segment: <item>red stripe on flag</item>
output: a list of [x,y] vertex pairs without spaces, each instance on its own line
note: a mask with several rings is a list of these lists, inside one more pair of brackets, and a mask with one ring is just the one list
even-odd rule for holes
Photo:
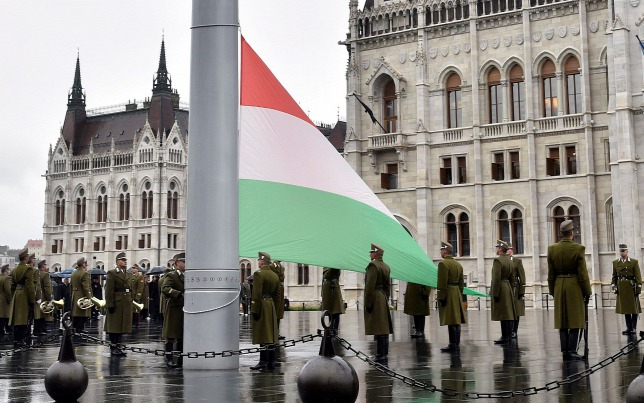
[[242,36],[241,41],[241,86],[240,103],[244,106],[253,106],[277,110],[284,112],[299,118],[313,125],[308,117],[251,47]]

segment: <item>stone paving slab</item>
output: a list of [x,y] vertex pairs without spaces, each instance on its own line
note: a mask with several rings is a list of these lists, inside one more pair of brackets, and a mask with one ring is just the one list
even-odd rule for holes
[[[564,363],[559,352],[558,332],[552,327],[553,311],[531,310],[521,322],[517,344],[510,347],[495,346],[492,341],[500,336],[500,323],[489,321],[489,312],[470,310],[468,314],[469,323],[462,330],[462,344],[460,357],[440,352],[440,348],[447,344],[447,329],[439,326],[436,310],[428,317],[425,340],[410,339],[412,320],[400,311],[393,312],[394,332],[390,339],[389,369],[424,383],[467,392],[487,392],[524,389],[533,386],[540,387],[586,369],[584,362]],[[239,370],[197,371],[166,370],[162,357],[130,352],[126,358],[111,358],[107,347],[85,344],[76,347],[77,359],[86,366],[90,377],[88,389],[79,402],[279,402],[298,403],[297,378],[303,366],[318,354],[321,338],[281,350],[282,367],[272,373],[258,373],[248,369],[258,361],[258,354],[240,356]],[[623,402],[626,388],[639,373],[644,349],[638,346],[636,350],[579,382],[532,396],[503,399],[484,399],[486,401],[541,402]],[[44,373],[57,358],[59,345],[54,343],[31,351],[0,359],[0,402],[52,402],[44,389]],[[336,344],[336,352],[355,368],[360,382],[360,390],[357,402],[365,403],[420,402],[457,402],[466,400],[414,388],[377,370]],[[589,321],[590,366],[615,353],[629,341],[621,332],[624,326],[623,318],[610,309],[590,310]],[[370,355],[375,354],[375,343],[370,335],[365,337],[362,313],[353,309],[341,317],[340,336],[350,342],[353,348]],[[316,333],[319,327],[321,312],[286,312],[281,331],[288,339],[298,339],[304,335]],[[125,343],[152,349],[161,349],[160,326],[145,320],[135,334],[129,336]],[[240,348],[251,347],[248,317],[240,316]],[[100,318],[88,330],[89,334],[105,339]],[[5,340],[0,345],[0,351],[12,346]]]

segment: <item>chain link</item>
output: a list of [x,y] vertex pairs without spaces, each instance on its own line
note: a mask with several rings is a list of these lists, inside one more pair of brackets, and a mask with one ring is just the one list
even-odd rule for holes
[[343,348],[354,353],[356,357],[374,367],[374,368],[392,378],[398,379],[407,385],[429,391],[433,393],[439,392],[446,396],[470,399],[501,399],[510,398],[518,396],[527,396],[534,395],[543,391],[549,391],[557,389],[564,385],[572,384],[583,379],[615,362],[619,358],[636,350],[636,346],[644,340],[644,338],[640,338],[635,342],[630,342],[613,355],[582,371],[571,375],[563,379],[546,383],[543,387],[529,387],[521,390],[486,392],[466,392],[460,391],[450,388],[440,388],[434,385],[424,383],[407,376],[397,373],[386,366],[379,363],[361,351],[354,349],[350,342],[336,335],[335,334],[334,338]]
[[31,345],[26,345],[8,350],[0,351],[0,357],[10,357],[16,354],[28,351],[32,349],[40,347],[46,344],[54,341],[58,341],[60,336],[62,335],[62,330],[57,331],[59,332],[54,332],[46,337],[40,336],[38,338],[31,341]]

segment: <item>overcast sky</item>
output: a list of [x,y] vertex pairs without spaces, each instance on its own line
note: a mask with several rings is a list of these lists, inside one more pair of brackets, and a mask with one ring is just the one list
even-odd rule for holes
[[[59,0],[52,2],[37,0],[4,1],[0,15],[0,91],[1,95],[0,202],[0,244],[20,248],[30,239],[42,239],[45,181],[42,176],[46,170],[49,146],[57,141],[64,118],[68,93],[73,83],[76,56],[80,53],[81,73],[88,109],[125,103],[130,100],[151,96],[153,74],[157,69],[162,35],[165,36],[167,67],[171,75],[173,88],[177,89],[183,101],[189,102],[189,79],[191,0],[113,0],[105,1]],[[348,0],[279,0],[273,1],[239,0],[241,33],[314,122],[335,123],[339,114],[344,120],[347,51],[336,42],[345,39],[348,26]]]

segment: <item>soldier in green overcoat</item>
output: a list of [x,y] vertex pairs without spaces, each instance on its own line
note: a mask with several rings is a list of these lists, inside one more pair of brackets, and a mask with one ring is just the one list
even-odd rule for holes
[[511,335],[512,339],[517,337],[519,323],[521,316],[525,316],[525,298],[524,300],[526,280],[525,271],[521,259],[513,256],[513,249],[512,244],[508,241],[508,246],[507,255],[511,260],[514,275],[511,282],[513,291],[515,306],[515,311],[516,317],[514,321],[513,330]]
[[491,321],[501,321],[501,338],[494,341],[495,344],[501,344],[506,343],[510,340],[513,329],[516,316],[514,304],[514,297],[511,282],[513,281],[514,273],[512,263],[506,254],[508,249],[508,244],[502,240],[498,240],[495,246],[497,257],[493,260],[490,296],[492,297],[491,306]]
[[337,334],[340,320],[340,315],[345,313],[344,303],[341,289],[339,281],[341,270],[325,267],[324,266],[323,271],[322,291],[321,295],[322,299],[322,311],[328,311],[331,315],[331,321],[330,328],[333,334]]
[[252,321],[252,343],[268,347],[268,349],[260,351],[260,359],[259,363],[251,368],[253,370],[274,370],[275,366],[275,353],[274,346],[278,341],[278,316],[276,308],[276,302],[279,298],[279,277],[270,269],[270,255],[264,252],[258,252],[258,262],[260,269],[253,273],[252,301],[251,305]]
[[388,300],[390,296],[391,285],[390,278],[390,268],[383,260],[384,249],[380,246],[375,244],[371,244],[370,255],[370,262],[365,270],[364,311],[365,335],[375,335],[377,346],[375,360],[377,362],[386,364],[388,360],[389,334],[393,334],[393,329]]
[[[41,302],[51,303],[53,299],[53,289],[50,276],[48,270],[47,264],[45,260],[41,260],[37,265],[39,278],[40,290],[41,291],[40,296]],[[47,322],[53,322],[53,313],[46,314],[42,312],[42,315],[34,321],[34,335],[42,335],[48,333],[47,326]],[[40,307],[35,308],[40,312]],[[38,293],[37,298],[38,300]]]
[[78,301],[83,298],[90,299],[92,296],[90,280],[90,276],[87,272],[87,263],[86,258],[82,257],[77,260],[75,269],[71,276],[71,286],[72,310],[71,315],[75,334],[83,332],[87,319],[91,317],[91,306],[85,310],[78,306]]
[[414,333],[409,337],[414,338],[425,338],[424,332],[426,316],[430,314],[429,300],[431,292],[431,288],[425,285],[408,282],[406,288],[405,294],[404,313],[413,317],[414,325]]
[[29,253],[26,248],[19,252],[19,257],[20,263],[11,271],[12,303],[10,312],[9,323],[14,328],[14,347],[18,348],[26,346],[26,340],[29,335],[29,317],[35,303],[35,291],[33,277],[34,270],[28,264]]
[[[131,274],[130,287],[131,293],[133,300],[138,303],[142,303],[143,298],[143,294],[145,287],[145,278],[139,271],[139,267],[136,263],[132,268]],[[138,328],[140,320],[140,314],[137,310],[133,310],[133,315],[132,322],[134,326]]]
[[9,264],[4,264],[0,270],[0,337],[9,334],[9,319],[12,295],[11,286],[11,280],[9,276]]
[[585,257],[585,247],[572,241],[574,225],[572,220],[566,220],[560,224],[561,241],[549,246],[547,258],[548,264],[548,278],[549,292],[554,298],[555,311],[554,326],[560,333],[560,344],[564,360],[577,360],[582,358],[577,352],[578,340],[580,332],[585,326],[585,307],[592,292],[587,271]]
[[[159,316],[163,322],[165,311],[165,310],[167,303],[165,295],[163,295],[162,290],[163,284],[166,278],[166,276],[174,270],[174,267],[164,268],[163,276],[159,279],[158,284],[158,290],[160,298],[159,315]],[[174,266],[174,261],[173,264]]]
[[183,309],[184,305],[185,257],[185,253],[181,253],[174,256],[176,270],[170,272],[164,282],[162,292],[166,297],[167,304],[165,312],[165,317],[163,325],[162,337],[166,340],[166,363],[169,367],[176,368],[182,368],[183,357],[179,357],[174,361],[172,355],[168,356],[167,343],[171,343],[172,347],[170,351],[177,351],[181,352],[183,350],[184,316]]
[[127,354],[115,345],[121,343],[122,335],[132,331],[132,319],[133,301],[130,288],[131,280],[131,274],[127,272],[127,257],[123,251],[116,256],[116,268],[108,270],[105,288],[105,297],[107,313],[105,321],[104,330],[108,334],[111,345],[111,356],[123,356]]
[[440,349],[444,352],[460,354],[460,344],[461,324],[466,323],[465,313],[462,301],[462,297],[465,284],[462,265],[453,258],[453,246],[449,243],[442,241],[440,251],[442,260],[438,263],[437,295],[437,299],[439,303],[439,317],[441,326],[448,325],[449,345]]
[[279,333],[280,322],[282,318],[283,320],[285,310],[284,297],[285,289],[284,291],[285,271],[281,261],[275,260],[270,265],[271,270],[277,275],[280,283],[279,288],[279,296],[276,302],[276,308],[278,319],[278,339],[281,340],[286,338]]
[[40,309],[39,306],[42,300],[42,291],[40,281],[40,276],[37,267],[36,268],[35,254],[32,253],[28,258],[28,264],[31,268],[32,272],[32,277],[34,282],[35,298],[35,304],[31,307],[30,316],[30,326],[32,323],[34,327],[29,329],[32,335],[36,335],[36,331],[37,329],[35,324],[38,319],[44,318],[44,315]]
[[621,333],[625,335],[636,334],[638,315],[641,311],[639,296],[641,292],[642,282],[638,260],[628,257],[628,248],[626,244],[619,244],[620,258],[612,262],[613,271],[612,276],[612,288],[617,295],[616,300],[616,314],[624,314],[627,328]]

